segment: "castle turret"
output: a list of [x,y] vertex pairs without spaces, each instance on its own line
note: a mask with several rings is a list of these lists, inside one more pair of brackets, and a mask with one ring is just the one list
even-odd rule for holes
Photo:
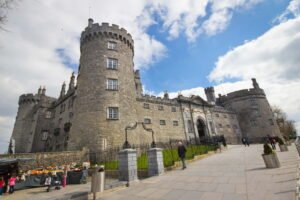
[[42,93],[40,94],[45,95],[46,95],[46,88],[45,85],[42,89]]
[[81,53],[80,60],[80,74],[77,78],[76,101],[74,105],[74,121],[70,133],[70,141],[68,146],[68,150],[79,149],[84,146],[88,147],[92,151],[104,149],[106,145],[122,145],[124,142],[124,128],[130,124],[137,121],[135,106],[136,100],[136,94],[135,75],[133,67],[134,43],[131,36],[125,29],[121,28],[117,25],[110,25],[107,23],[98,24],[89,19],[88,25],[82,33],[80,41],[80,49]]
[[256,89],[260,89],[259,85],[256,80],[255,78],[250,79],[252,80],[253,87]]
[[169,95],[167,91],[164,92],[164,97],[163,98],[165,99],[169,99]]
[[135,70],[135,84],[136,88],[137,96],[141,96],[143,93],[142,84],[140,78],[140,72],[139,70]]
[[205,91],[205,92],[207,99],[208,103],[213,104],[215,104],[216,100],[215,95],[214,87],[208,87],[204,89]]
[[66,86],[65,82],[63,82],[60,94],[60,98],[64,97],[66,92]]
[[70,78],[69,88],[68,89],[68,94],[71,90],[72,92],[75,88],[75,76],[74,72],[73,72]]
[[38,95],[41,95],[42,93],[42,86],[40,86],[38,90]]

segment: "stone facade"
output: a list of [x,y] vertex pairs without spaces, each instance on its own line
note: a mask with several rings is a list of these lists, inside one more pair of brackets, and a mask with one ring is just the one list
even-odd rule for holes
[[[238,143],[243,135],[258,141],[267,134],[279,135],[279,130],[275,123],[271,125],[272,113],[264,92],[259,87],[255,79],[253,79],[254,89],[238,91],[216,99],[213,86],[205,89],[207,101],[198,96],[185,97],[179,94],[177,98],[170,99],[166,92],[163,97],[150,96],[143,93],[139,71],[134,69],[133,57],[134,53],[134,42],[130,34],[126,30],[115,25],[93,23],[93,19],[89,19],[88,25],[81,34],[80,47],[81,54],[76,85],[74,72],[71,76],[68,89],[64,83],[58,98],[46,96],[46,89],[40,88],[36,94],[27,94],[20,96],[19,107],[11,140],[15,142],[15,152],[31,152],[77,150],[87,147],[92,152],[100,151],[109,147],[122,145],[125,140],[125,128],[139,122],[143,122],[147,128],[151,128],[154,132],[156,141],[165,142],[172,140],[187,140],[198,141],[205,137],[223,135],[229,143]],[[150,143],[152,140],[151,133],[144,130],[140,125],[137,128],[128,132],[128,140],[130,144]],[[248,124],[254,120],[256,118],[257,126]],[[260,118],[254,117],[259,114]]]

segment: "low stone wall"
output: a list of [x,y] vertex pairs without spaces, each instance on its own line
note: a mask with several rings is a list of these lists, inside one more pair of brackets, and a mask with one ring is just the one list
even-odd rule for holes
[[12,155],[6,154],[0,154],[0,159],[3,158],[31,158],[35,159],[33,161],[21,162],[19,164],[19,168],[22,170],[27,170],[36,168],[41,167],[55,166],[59,166],[73,163],[82,164],[82,162],[89,162],[89,150],[86,148],[84,148],[80,151],[74,151],[52,152],[46,152],[30,153],[10,154]]

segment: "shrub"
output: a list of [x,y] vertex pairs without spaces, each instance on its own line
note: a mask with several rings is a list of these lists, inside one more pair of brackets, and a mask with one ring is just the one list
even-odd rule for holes
[[277,141],[279,144],[280,145],[284,145],[284,140],[283,142],[282,138],[279,137],[278,136]]
[[148,157],[146,153],[142,153],[137,159],[137,168],[140,170],[144,170],[148,169]]
[[118,170],[119,164],[120,163],[116,160],[112,160],[114,161],[108,161],[97,164],[100,166],[100,165],[104,165],[104,169],[107,170]]
[[269,144],[265,143],[264,146],[264,155],[268,155],[274,153],[272,149]]

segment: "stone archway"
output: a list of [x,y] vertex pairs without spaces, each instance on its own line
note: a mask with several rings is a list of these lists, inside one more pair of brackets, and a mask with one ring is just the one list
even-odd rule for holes
[[198,137],[201,138],[206,136],[206,127],[204,121],[201,119],[197,119],[197,129]]

